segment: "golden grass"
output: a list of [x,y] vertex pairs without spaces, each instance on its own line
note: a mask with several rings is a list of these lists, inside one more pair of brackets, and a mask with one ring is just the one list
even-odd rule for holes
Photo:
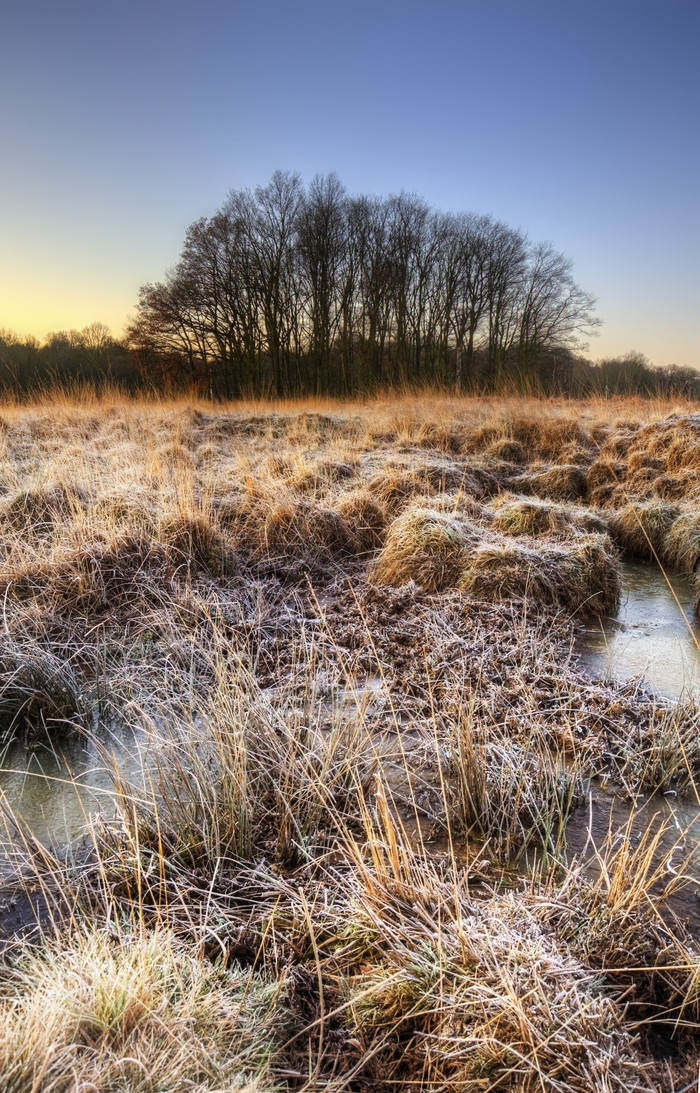
[[620,597],[620,583],[614,555],[604,540],[592,535],[579,537],[565,547],[550,545],[534,548],[510,541],[483,543],[472,552],[459,580],[459,587],[476,598],[495,602],[503,600],[523,599],[537,605],[564,607],[571,613],[603,614],[614,608]]
[[626,554],[647,559],[661,558],[665,541],[679,514],[678,508],[673,505],[656,501],[635,503],[631,502],[612,515],[609,522],[611,534]]
[[578,466],[563,464],[531,474],[522,475],[511,483],[521,492],[534,494],[539,497],[559,501],[578,501],[586,496],[587,482],[585,469]]
[[675,569],[688,573],[694,573],[700,561],[700,515],[693,513],[685,513],[677,518],[671,525],[662,544],[661,554],[666,564]]
[[39,951],[24,951],[5,980],[0,998],[0,1067],[4,1093],[25,1093],[30,1090],[72,1091],[85,1087],[103,1093],[119,1090],[148,1093],[155,1089],[188,1088],[203,1092],[223,1089],[262,1090],[275,1088],[269,1070],[288,1032],[284,981],[273,982],[235,966],[227,970],[202,960],[164,928],[153,931],[99,929],[73,932],[45,942]]
[[388,531],[385,546],[372,568],[372,577],[376,582],[401,585],[413,580],[428,591],[439,591],[455,585],[466,563],[470,547],[476,544],[478,534],[467,524],[453,515],[425,507],[412,507],[393,522]]
[[[115,769],[111,804],[71,852],[52,853],[35,841],[5,800],[6,851],[44,925],[30,943],[8,935],[0,969],[0,1071],[9,1093],[88,1091],[349,1089],[629,1091],[656,1088],[676,1093],[697,1053],[699,958],[695,943],[665,915],[657,832],[623,838],[598,851],[596,874],[566,860],[566,829],[589,778],[602,771],[630,792],[695,790],[700,765],[693,703],[667,709],[647,696],[587,681],[570,658],[574,615],[610,611],[619,596],[619,565],[607,528],[626,555],[648,550],[690,572],[697,564],[697,424],[690,407],[600,401],[581,405],[504,399],[406,398],[381,402],[211,405],[194,401],[135,401],[110,396],[4,406],[0,431],[0,593],[0,716],[3,730],[36,750],[60,747],[65,733],[131,733],[141,748],[142,768],[129,782]],[[640,1019],[671,1032],[680,1057],[665,1071],[638,1036]]]
[[594,512],[581,507],[559,505],[538,499],[522,498],[512,498],[505,501],[495,510],[493,524],[498,530],[510,535],[541,536],[539,535],[561,536],[572,530],[605,533],[608,529],[604,520]]

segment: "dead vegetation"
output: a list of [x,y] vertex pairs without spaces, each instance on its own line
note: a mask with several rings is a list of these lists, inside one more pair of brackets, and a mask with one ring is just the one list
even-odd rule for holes
[[[583,678],[571,656],[573,617],[612,611],[620,594],[619,556],[653,556],[689,573],[697,571],[700,416],[683,409],[424,399],[384,405],[272,407],[126,403],[7,407],[2,431],[0,720],[3,738],[59,753],[65,734],[129,733],[139,744],[140,766],[128,776],[114,768],[111,802],[69,853],[45,849],[4,799],[6,881],[43,920],[43,931],[22,938],[6,927],[0,981],[0,1071],[9,1093],[96,1091],[359,1089],[677,1092],[697,1077],[700,956],[696,943],[666,909],[685,872],[661,854],[656,831],[613,833],[587,864],[566,858],[567,826],[584,806],[591,778],[616,779],[628,794],[695,791],[700,770],[694,705],[664,707],[640,689],[622,690]],[[647,1029],[663,1030],[676,1054],[660,1059]]]
[[378,582],[399,586],[413,580],[428,591],[440,591],[456,585],[469,555],[469,549],[478,543],[478,532],[467,523],[453,515],[426,507],[412,507],[393,522],[389,529],[385,545],[371,570],[372,579]]
[[668,535],[679,514],[678,507],[669,504],[656,501],[652,502],[630,502],[610,517],[610,530],[615,540],[626,554],[647,559],[660,558]]
[[460,577],[459,587],[478,599],[495,601],[518,599],[538,605],[564,608],[571,614],[580,613],[594,615],[609,612],[617,605],[620,593],[620,582],[615,555],[605,538],[593,535],[581,535],[566,546],[552,545],[536,548],[509,541],[483,543],[474,550]]

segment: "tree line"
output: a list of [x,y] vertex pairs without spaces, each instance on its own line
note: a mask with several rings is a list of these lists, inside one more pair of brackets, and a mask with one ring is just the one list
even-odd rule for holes
[[532,244],[523,233],[487,215],[438,212],[418,196],[403,193],[383,198],[348,195],[336,175],[317,176],[305,190],[297,174],[277,171],[265,187],[231,192],[219,211],[189,227],[178,264],[163,281],[143,286],[128,339],[140,368],[166,386],[193,379],[211,392],[236,397],[244,393],[295,394],[340,394],[411,384],[435,384],[455,390],[498,388],[509,371],[535,376],[564,362],[597,326],[593,297],[575,284],[571,262],[549,244]]
[[485,214],[440,212],[415,195],[402,193],[384,198],[348,195],[336,175],[317,176],[306,189],[297,174],[277,171],[266,186],[231,192],[218,212],[189,226],[177,266],[161,281],[141,287],[135,319],[119,340],[99,321],[78,330],[53,332],[43,342],[0,330],[0,388],[23,396],[43,387],[89,384],[96,388],[115,385],[132,392],[196,392],[214,398],[318,394],[343,395],[416,387],[466,393],[525,392],[576,397],[596,394],[700,397],[700,374],[690,368],[654,368],[639,352],[594,364],[582,355],[586,339],[599,326],[593,297],[574,282],[571,262],[548,243],[532,243],[525,234]]
[[[125,339],[115,338],[105,324],[95,321],[82,329],[53,332],[42,341],[33,336],[22,336],[0,327],[0,396],[31,399],[38,391],[89,388],[97,392],[116,389],[138,396],[141,392],[151,395],[180,393],[207,394],[196,382],[186,382],[175,388],[164,386],[158,375],[137,368],[137,353],[130,349]],[[542,373],[533,385],[531,376],[506,375],[498,391],[572,397],[639,395],[652,398],[681,397],[700,400],[700,372],[688,367],[669,366],[661,368],[653,366],[643,354],[636,352],[594,363],[579,355],[558,352],[552,356],[548,373],[541,362]],[[484,393],[480,387],[464,384],[463,393]]]
[[88,384],[96,388],[112,385],[133,391],[143,388],[144,378],[139,372],[125,340],[116,338],[104,323],[96,321],[80,329],[63,330],[49,333],[43,341],[34,336],[21,336],[8,329],[0,329],[0,390],[12,396],[30,395],[40,389],[64,389]]

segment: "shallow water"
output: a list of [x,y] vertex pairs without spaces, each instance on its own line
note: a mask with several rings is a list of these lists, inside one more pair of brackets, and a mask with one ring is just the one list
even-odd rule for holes
[[[700,627],[694,615],[694,591],[687,577],[673,573],[663,574],[655,563],[622,562],[623,593],[619,609],[611,616],[589,621],[577,644],[581,666],[590,674],[623,682],[638,679],[662,697],[673,698],[700,690]],[[601,850],[608,839],[620,841],[627,830],[632,847],[638,844],[647,830],[660,834],[654,860],[661,863],[670,852],[671,858],[658,880],[657,888],[671,881],[678,872],[694,878],[670,899],[670,906],[696,936],[700,936],[700,868],[700,803],[691,796],[681,801],[672,795],[631,799],[619,795],[619,791],[594,782],[587,801],[578,807],[567,827],[569,853],[586,858],[592,871],[597,870],[596,850]]]
[[11,867],[8,844],[21,845],[12,817],[18,817],[41,843],[48,847],[59,849],[74,840],[86,827],[91,817],[99,813],[110,818],[115,812],[113,773],[116,766],[124,777],[136,777],[142,766],[135,739],[124,729],[118,738],[73,739],[64,741],[55,751],[43,746],[28,751],[20,741],[14,742],[0,752],[0,798],[3,808],[0,824],[0,873]]
[[[67,741],[56,753],[45,747],[28,752],[19,741],[0,752],[0,792],[5,820],[0,826],[0,875],[13,867],[7,848],[11,841],[17,846],[8,814],[18,815],[44,845],[61,849],[73,841],[97,812],[110,817],[114,811],[113,771],[116,765],[123,776],[138,783],[143,764],[137,741],[123,730],[116,736],[99,739]],[[694,639],[700,640],[700,630],[693,617],[694,592],[687,578],[670,574],[670,585],[658,570],[650,564],[623,562],[623,598],[616,614],[588,624],[577,645],[581,666],[591,674],[625,681],[638,677],[661,695],[673,698],[690,689],[700,688],[700,654]],[[655,856],[657,862],[672,850],[672,857],[659,882],[661,886],[681,870],[695,878],[700,877],[700,803],[694,800],[680,801],[671,796],[629,800],[613,788],[593,783],[587,799],[578,806],[566,830],[569,854],[586,859],[593,873],[597,867],[596,850],[602,850],[607,840],[621,837],[626,827],[633,847],[647,830],[662,831]],[[700,881],[693,880],[670,901],[672,909],[700,937]],[[353,706],[364,709],[386,701],[382,680],[372,678],[361,688],[348,688],[340,693],[340,707]]]
[[655,796],[641,795],[634,799],[619,794],[619,787],[607,786],[599,780],[593,780],[587,794],[574,811],[567,825],[567,850],[569,860],[577,859],[585,863],[585,871],[590,876],[599,875],[601,870],[599,855],[605,858],[607,850],[615,850],[626,837],[629,841],[630,850],[642,849],[646,833],[656,840],[650,877],[658,869],[654,890],[659,895],[668,884],[678,884],[680,877],[687,880],[668,898],[667,905],[696,937],[700,937],[700,802],[692,796],[680,800],[673,794]]
[[639,677],[652,689],[663,696],[674,698],[700,687],[700,628],[693,614],[694,592],[688,579],[680,574],[663,575],[656,565],[637,562],[623,562],[621,566],[623,582],[623,592],[619,609],[613,614],[600,620],[588,620],[585,632],[577,642],[581,666],[589,673],[623,682]]

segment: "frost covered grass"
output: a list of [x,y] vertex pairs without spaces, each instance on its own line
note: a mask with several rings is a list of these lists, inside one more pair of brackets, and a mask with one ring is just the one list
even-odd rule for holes
[[[130,781],[114,770],[114,813],[86,817],[87,833],[69,850],[42,849],[4,799],[6,865],[0,980],[0,1069],[11,1092],[79,1090],[367,1089],[677,1090],[690,1080],[697,1052],[699,954],[694,940],[665,912],[664,866],[653,831],[636,843],[631,833],[599,849],[597,874],[566,859],[566,831],[592,777],[601,773],[633,792],[695,791],[699,769],[695,706],[664,707],[643,693],[591,682],[579,674],[570,650],[576,617],[610,610],[619,595],[618,553],[656,553],[691,572],[697,563],[694,470],[700,420],[691,409],[604,403],[576,406],[507,400],[406,399],[392,403],[210,406],[198,403],[130,402],[114,398],[5,407],[0,414],[0,731],[40,755],[69,736],[127,732],[140,743],[143,770]],[[670,1034],[677,1055],[660,1060],[648,1028]]]

